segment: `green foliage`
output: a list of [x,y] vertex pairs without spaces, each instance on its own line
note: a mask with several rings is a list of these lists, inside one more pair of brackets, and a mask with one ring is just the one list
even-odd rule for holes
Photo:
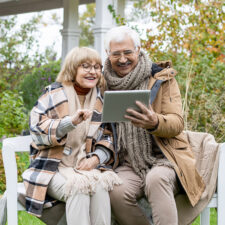
[[[31,23],[23,24],[20,30],[16,29],[17,17],[11,17],[6,19],[0,19],[0,81],[0,91],[5,91],[3,90],[9,89],[13,90],[15,88],[22,78],[24,73],[30,70],[29,69],[28,63],[30,59],[29,52],[32,48],[32,44],[34,41],[33,34],[34,36],[36,26],[35,25],[37,21],[35,20],[29,22]],[[19,49],[26,47],[27,51],[24,52]]]
[[156,24],[156,28],[149,28],[147,31],[147,40],[143,42],[143,46],[148,49],[156,55],[162,54],[166,51],[174,54],[183,53],[193,60],[199,57],[199,55],[212,54],[215,60],[220,60],[224,62],[224,54],[225,48],[224,43],[225,35],[224,31],[225,25],[225,20],[224,5],[223,1],[209,1],[199,0],[201,1],[169,0],[162,1],[156,0],[142,0],[140,3],[135,5],[140,11],[140,7],[151,16],[152,23]]
[[20,134],[23,129],[27,128],[28,123],[26,110],[24,106],[23,98],[21,97],[21,93],[20,93],[16,91],[12,91],[8,90],[1,93],[0,94],[0,125],[1,123],[0,130],[0,137],[4,136],[3,135],[7,136],[11,136],[16,134]]
[[80,41],[79,45],[82,46],[94,46],[94,37],[93,33],[92,28],[94,24],[95,12],[95,3],[91,3],[93,4],[87,4],[86,7],[86,11],[84,11],[81,15],[79,19],[81,31],[80,37]]
[[174,61],[174,66],[178,73],[177,79],[180,85],[181,92],[183,97],[183,107],[186,129],[199,131],[203,132],[207,132],[213,134],[216,138],[218,142],[225,142],[225,79],[224,81],[225,73],[225,64],[219,61],[212,62],[209,56],[206,55],[198,58],[199,59],[191,64],[189,60],[183,56],[179,54]]
[[[28,168],[29,164],[29,153],[16,153],[16,159],[18,171],[18,182],[22,182],[23,181],[22,177],[22,173]],[[6,183],[4,170],[2,156],[1,148],[0,151],[0,195],[3,194],[6,188]]]
[[113,6],[114,5],[108,5],[108,9],[112,15],[115,20],[116,24],[121,26],[126,24],[127,22],[125,18],[121,17],[121,15],[117,15],[116,11]]
[[29,153],[27,151],[26,153],[22,152],[18,152],[17,154],[16,152],[16,159],[18,171],[18,182],[22,182],[23,181],[22,177],[22,173],[27,169],[30,163],[29,157]]
[[[19,64],[23,64],[24,65],[29,62],[30,58],[29,51],[33,49],[32,48],[35,43],[34,34],[36,33],[37,29],[37,25],[40,21],[40,17],[35,17],[33,18],[29,21],[21,25],[20,29],[17,28],[17,18],[18,17],[14,16],[13,17],[9,17],[4,19],[0,19],[0,39],[1,43],[0,54],[1,55],[0,60],[2,62],[4,62],[4,68],[11,68]],[[21,47],[25,47],[26,51],[22,51]],[[20,51],[18,50],[21,49]]]
[[60,61],[52,61],[42,66],[40,65],[34,68],[33,69],[30,74],[27,74],[21,83],[18,90],[22,91],[22,95],[24,100],[25,106],[29,111],[34,105],[38,98],[41,94],[46,86],[55,81],[56,77],[60,70]]
[[38,35],[38,27],[42,21],[42,17],[43,16],[39,15],[34,17],[30,20],[18,26],[18,20],[16,16],[11,16],[4,18],[0,18],[0,93],[8,89],[13,90],[17,89],[18,85],[22,81],[24,76],[31,71],[34,66],[48,62],[49,60],[53,60],[56,54],[51,47],[47,48],[44,53],[39,53],[39,45],[37,39],[34,38]]

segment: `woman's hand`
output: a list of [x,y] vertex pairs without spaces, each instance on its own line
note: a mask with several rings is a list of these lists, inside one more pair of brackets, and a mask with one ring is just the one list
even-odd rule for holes
[[72,117],[72,123],[75,125],[77,125],[81,123],[81,122],[86,120],[91,116],[92,112],[91,110],[85,109],[79,109]]
[[98,157],[95,155],[91,156],[93,157],[87,158],[86,158],[83,160],[82,161],[77,169],[80,170],[84,170],[88,171],[96,168],[99,163],[100,162]]

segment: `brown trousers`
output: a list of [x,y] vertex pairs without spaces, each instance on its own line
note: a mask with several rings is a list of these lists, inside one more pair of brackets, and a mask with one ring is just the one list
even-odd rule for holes
[[150,225],[150,223],[147,219],[143,212],[139,207],[136,201],[145,195],[152,209],[152,216],[154,225],[178,225],[178,219],[177,210],[175,202],[174,196],[179,190],[178,184],[175,171],[171,168],[163,166],[158,166],[154,167],[150,170],[146,176],[145,186],[143,187],[141,178],[135,173],[131,167],[127,166],[120,166],[115,170],[123,181],[123,185],[115,186],[113,191],[110,192],[111,205],[113,214],[120,225]]

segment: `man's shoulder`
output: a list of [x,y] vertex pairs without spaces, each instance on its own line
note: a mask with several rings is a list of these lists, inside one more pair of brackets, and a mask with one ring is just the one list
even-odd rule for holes
[[170,60],[167,60],[163,61],[155,62],[156,65],[164,69],[167,68],[172,68],[172,61]]
[[160,80],[164,81],[169,80],[175,77],[177,73],[177,71],[173,68],[172,67],[172,62],[168,60],[169,61],[163,61],[157,62],[152,64],[152,75],[156,80]]

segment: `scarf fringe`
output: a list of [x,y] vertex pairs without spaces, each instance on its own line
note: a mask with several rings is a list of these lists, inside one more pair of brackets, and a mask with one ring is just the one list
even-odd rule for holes
[[96,192],[96,188],[98,184],[100,184],[104,190],[109,191],[113,190],[114,185],[118,185],[122,184],[122,180],[118,177],[118,175],[111,171],[106,171],[102,172],[98,170],[84,171],[78,171],[73,169],[73,174],[70,174],[70,176],[67,176],[67,179],[64,190],[64,196],[66,200],[69,196],[81,193],[84,194],[93,194]]
[[102,173],[101,172],[100,182],[101,186],[107,191],[112,191],[114,186],[116,185],[120,185],[122,184],[122,180],[119,177],[115,172],[107,171]]

